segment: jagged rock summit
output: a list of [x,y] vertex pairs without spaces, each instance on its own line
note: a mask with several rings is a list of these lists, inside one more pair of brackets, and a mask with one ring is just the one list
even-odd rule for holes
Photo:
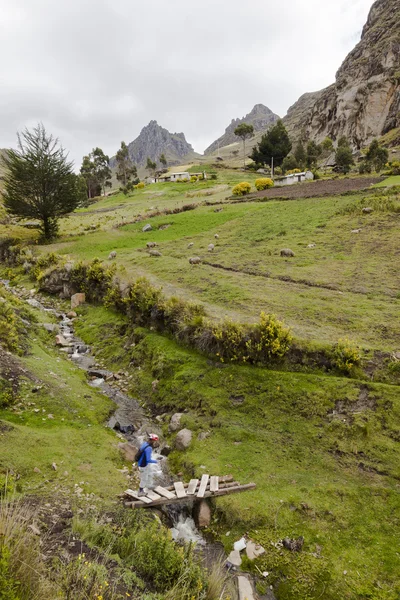
[[[149,156],[152,160],[157,161],[163,152],[169,165],[178,164],[186,157],[192,157],[196,156],[192,147],[186,140],[184,133],[171,133],[166,129],[160,126],[155,120],[151,120],[148,125],[143,128],[137,138],[132,142],[128,144],[129,155],[134,163],[139,167],[145,166]],[[112,159],[111,166],[115,166],[115,159]]]
[[240,141],[234,133],[234,131],[239,124],[243,123],[252,124],[256,133],[265,130],[279,119],[279,116],[272,112],[269,108],[262,104],[256,104],[252,110],[252,111],[242,118],[232,119],[230,125],[225,129],[225,133],[207,148],[204,153],[205,155],[213,153],[218,149],[231,144]]
[[349,139],[355,149],[360,149],[370,143],[372,139],[400,126],[400,0],[377,0],[372,7],[360,41],[353,51],[348,55],[336,75],[336,82],[324,90],[303,95],[289,110],[284,122],[292,139],[310,139],[320,143],[327,135],[336,140],[343,135]]

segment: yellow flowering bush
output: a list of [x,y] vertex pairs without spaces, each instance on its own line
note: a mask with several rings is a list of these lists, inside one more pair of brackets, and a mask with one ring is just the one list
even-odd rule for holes
[[144,182],[140,182],[133,187],[136,189],[143,189],[145,187],[145,183]]
[[348,339],[340,339],[334,348],[333,353],[333,363],[337,369],[345,373],[349,374],[353,371],[354,367],[358,366],[361,361],[361,357],[356,346]]
[[274,186],[274,181],[270,178],[260,178],[255,181],[255,186],[258,191],[264,190]]
[[235,196],[243,196],[249,194],[251,190],[251,184],[247,182],[242,182],[238,184],[232,189],[232,194]]

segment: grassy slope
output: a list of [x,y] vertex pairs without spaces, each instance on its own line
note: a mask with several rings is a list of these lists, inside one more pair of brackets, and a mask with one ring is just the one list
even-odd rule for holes
[[[21,476],[19,483],[22,491],[51,493],[56,489],[73,490],[75,484],[84,480],[85,484],[80,486],[87,492],[108,499],[115,497],[115,490],[121,488],[126,480],[118,470],[124,464],[117,449],[118,438],[103,425],[113,408],[113,403],[87,384],[86,375],[54,348],[53,338],[38,327],[37,331],[30,331],[30,347],[28,355],[19,358],[22,367],[34,375],[39,383],[33,383],[27,379],[20,381],[20,403],[14,407],[0,409],[0,420],[12,426],[12,430],[3,432],[0,436],[0,472],[9,469]],[[40,312],[35,311],[39,319],[48,318]],[[36,393],[31,390],[39,384],[41,388]],[[57,466],[57,472],[52,469],[53,461]],[[40,473],[33,472],[35,467],[39,469]],[[55,419],[48,418],[50,413]]]
[[[399,214],[377,209],[372,215],[363,214],[358,202],[361,196],[312,199],[286,202],[248,203],[224,206],[223,212],[215,213],[212,205],[176,215],[161,216],[151,219],[154,231],[142,234],[143,222],[104,232],[75,237],[46,248],[84,259],[107,258],[110,250],[118,250],[117,264],[123,269],[122,277],[130,279],[145,274],[155,283],[163,286],[166,292],[206,303],[214,317],[229,316],[239,320],[254,320],[261,310],[275,313],[293,328],[298,337],[334,342],[347,335],[363,346],[397,350],[400,327],[396,318],[399,308],[399,273],[396,267],[400,221]],[[144,248],[149,240],[156,241],[163,256],[156,259],[148,256]],[[207,262],[223,266],[226,270],[205,264],[190,268],[187,258],[198,255]],[[296,254],[295,259],[284,259],[279,256],[280,249],[290,247]],[[136,201],[141,213],[146,199],[141,194]],[[206,251],[210,241],[217,246],[212,254]],[[110,218],[107,212],[102,218],[106,227]],[[316,243],[315,249],[306,248],[309,243]],[[351,233],[352,229],[362,229],[360,234]],[[118,201],[110,199],[101,202],[110,204]],[[168,229],[158,230],[164,224],[171,225]],[[220,239],[215,242],[214,233],[219,233]],[[188,242],[194,242],[193,248],[187,249]],[[175,204],[170,196],[168,207]],[[171,186],[165,193],[175,193]]]
[[389,177],[383,181],[375,185],[374,187],[381,188],[381,187],[400,186],[400,176],[392,176],[390,177]]
[[[267,584],[275,584],[278,600],[297,600],[301,598],[333,600],[360,598],[396,600],[400,591],[397,574],[400,566],[396,545],[400,533],[398,488],[400,475],[398,460],[398,436],[400,425],[400,396],[398,388],[324,376],[271,372],[264,369],[233,366],[218,366],[156,334],[138,329],[134,338],[135,344],[128,357],[142,369],[130,368],[133,375],[132,390],[151,405],[157,414],[167,411],[164,432],[166,436],[169,415],[178,410],[187,411],[181,424],[194,430],[194,442],[187,453],[173,453],[169,459],[176,471],[184,469],[187,477],[204,473],[231,474],[241,482],[256,481],[257,491],[218,500],[220,519],[211,527],[230,551],[232,542],[247,531],[266,548],[266,555],[257,563],[258,569],[270,571]],[[102,330],[110,315],[104,308],[83,308],[79,326],[80,334],[89,342],[98,346],[99,356],[106,352],[111,360],[110,347],[117,357],[128,342],[117,327],[99,340],[95,332]],[[295,537],[304,536],[305,544],[302,554],[293,554],[270,545],[286,537]],[[199,431],[210,431],[209,437],[203,441],[196,439]],[[159,381],[157,392],[153,393],[151,383],[155,378]],[[369,400],[363,403],[359,398],[365,397],[366,389]]]

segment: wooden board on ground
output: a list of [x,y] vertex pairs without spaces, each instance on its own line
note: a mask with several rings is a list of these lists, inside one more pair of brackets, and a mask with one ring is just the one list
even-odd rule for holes
[[210,492],[214,492],[218,491],[219,487],[219,477],[217,476],[211,476],[210,479]]
[[194,495],[197,488],[198,482],[200,480],[196,479],[191,479],[188,486],[187,491],[187,495]]
[[136,492],[130,489],[129,489],[125,491],[125,494],[133,498],[146,504],[150,504],[154,501],[150,499],[143,495],[143,496],[140,495]]
[[186,496],[186,492],[184,486],[182,482],[174,482],[174,486],[177,498],[185,498]]
[[209,476],[208,474],[204,474],[201,479],[199,490],[197,494],[198,499],[199,498],[203,498],[206,491],[207,485],[209,480]]
[[146,496],[152,500],[152,501],[159,500],[163,497],[153,491],[148,491],[147,493],[146,491]]
[[176,499],[178,497],[172,492],[171,492],[160,486],[157,486],[154,491],[161,496],[162,496],[167,499],[172,500],[172,499]]

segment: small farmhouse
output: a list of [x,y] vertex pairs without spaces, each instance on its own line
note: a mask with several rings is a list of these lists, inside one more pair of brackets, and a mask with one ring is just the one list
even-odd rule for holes
[[156,176],[153,182],[157,183],[183,181],[190,181],[191,177],[194,176],[198,177],[201,176],[206,180],[206,172],[199,173],[179,172],[174,173],[168,173]]
[[314,180],[314,175],[310,170],[305,172],[297,173],[275,178],[274,180],[275,186],[282,186],[291,185],[309,180]]

